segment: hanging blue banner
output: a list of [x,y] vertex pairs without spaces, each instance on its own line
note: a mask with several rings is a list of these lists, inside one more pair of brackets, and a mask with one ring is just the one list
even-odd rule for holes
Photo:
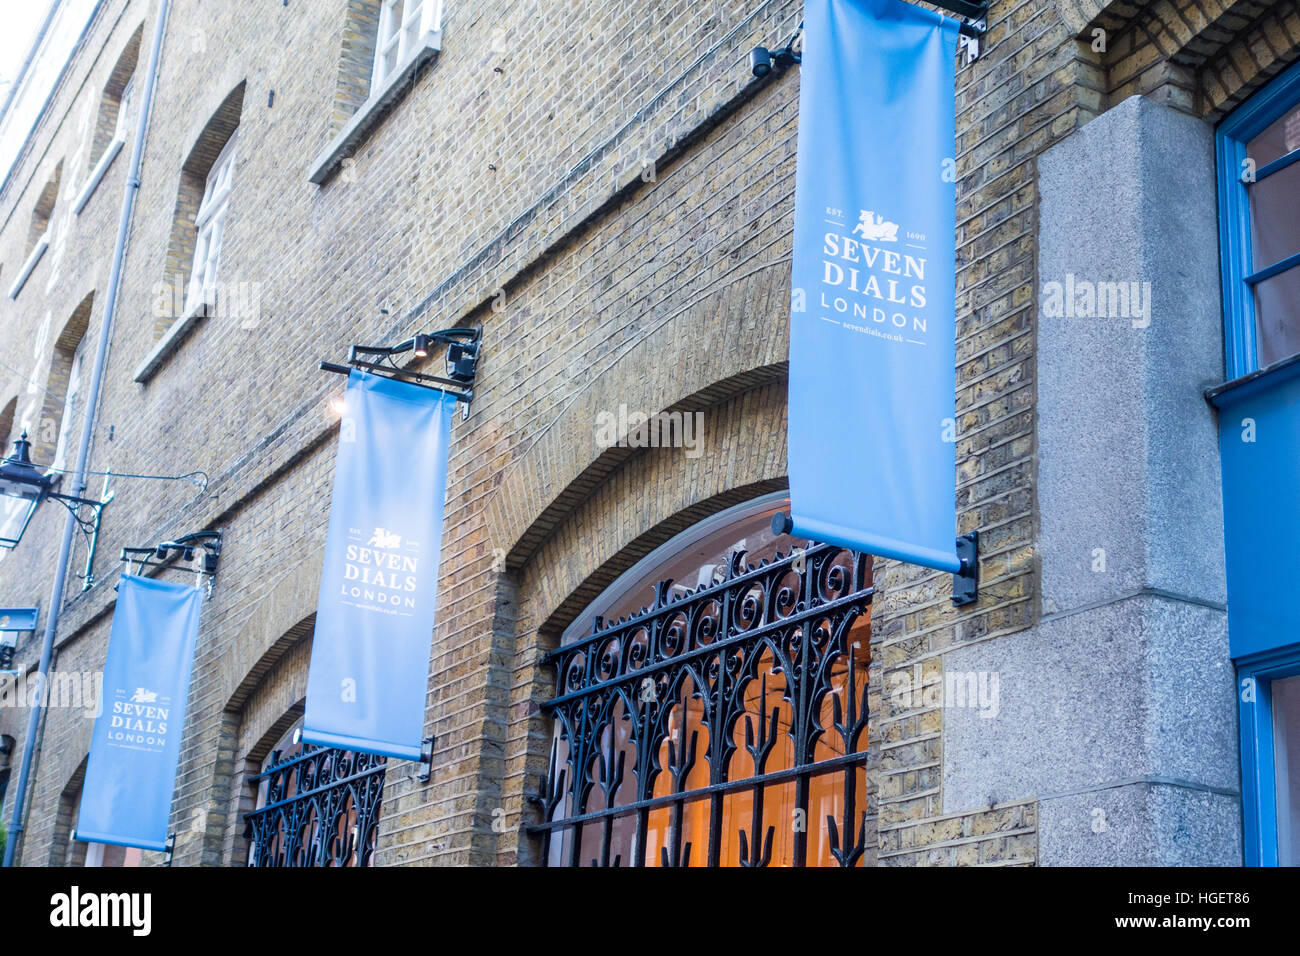
[[353,370],[346,390],[308,683],[303,739],[309,743],[418,760],[423,735],[432,634],[435,616],[451,419],[456,400],[446,393]]
[[958,21],[898,0],[806,0],[800,98],[793,261],[788,430],[789,472],[794,534],[954,573],[960,568],[955,545],[955,65]]
[[96,721],[83,784],[79,814],[75,830],[77,839],[160,851],[165,849],[203,593],[196,587],[126,574],[120,578],[104,671],[103,709]]

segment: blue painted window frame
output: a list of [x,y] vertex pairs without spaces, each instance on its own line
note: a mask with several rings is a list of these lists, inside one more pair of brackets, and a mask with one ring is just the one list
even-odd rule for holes
[[[1242,180],[1248,142],[1300,101],[1300,62],[1290,67],[1221,121],[1216,133],[1221,263],[1225,325],[1225,359],[1229,380],[1237,378],[1258,370],[1254,301],[1251,285],[1300,263],[1300,255],[1290,257],[1275,267],[1256,270],[1252,261],[1249,206],[1246,185]],[[1300,149],[1255,171],[1256,182],[1300,159]]]
[[1272,681],[1300,675],[1300,645],[1241,659],[1237,662],[1244,839],[1244,861],[1247,866],[1278,866],[1278,839],[1273,726]]

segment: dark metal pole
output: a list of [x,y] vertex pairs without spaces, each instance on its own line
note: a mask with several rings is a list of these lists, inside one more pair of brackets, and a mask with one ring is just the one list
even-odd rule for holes
[[[155,30],[121,211],[106,298],[107,304],[88,393],[87,410],[81,433],[73,486],[75,496],[82,497],[86,489],[86,471],[106,358],[114,324],[126,242],[135,200],[140,184],[139,175],[144,141],[157,75],[169,0],[159,0]],[[17,845],[23,831],[31,765],[41,729],[43,703],[77,519],[71,509],[65,523],[42,647],[37,680],[40,691],[30,713],[3,862],[5,868],[13,865]]]

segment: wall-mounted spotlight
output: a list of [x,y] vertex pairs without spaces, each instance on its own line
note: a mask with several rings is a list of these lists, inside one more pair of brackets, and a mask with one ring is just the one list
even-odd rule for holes
[[[463,403],[463,411],[466,418],[473,395],[472,386],[475,380],[481,345],[481,329],[454,328],[434,332],[418,334],[393,346],[378,347],[355,345],[351,347],[347,366],[323,361],[319,363],[319,369],[346,375],[353,369],[363,370],[410,383],[440,389]],[[419,358],[425,358],[444,345],[446,349],[446,376],[440,376],[421,372],[398,364],[398,357],[408,352]]]
[[762,46],[756,46],[750,53],[750,69],[753,76],[760,78],[770,75],[774,70],[782,71],[801,61],[801,54],[795,51],[795,44],[801,37],[803,30],[803,21],[784,47],[774,51]]
[[[209,578],[209,583],[215,577],[219,564],[222,542],[221,531],[211,530],[191,533],[173,540],[163,541],[152,547],[135,548],[123,547],[121,555],[122,562],[135,562],[135,573],[139,574],[150,568],[198,574]],[[175,559],[192,564],[197,556],[200,560],[198,567],[184,567],[168,559]]]
[[755,47],[750,53],[750,63],[751,73],[756,77],[761,78],[769,75],[774,69],[783,70],[801,61],[800,55],[793,50],[793,38],[790,45],[773,52],[762,46]]

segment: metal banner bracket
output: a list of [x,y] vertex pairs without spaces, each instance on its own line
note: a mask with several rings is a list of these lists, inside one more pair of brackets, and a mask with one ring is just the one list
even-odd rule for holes
[[979,574],[978,561],[978,530],[956,539],[957,556],[961,564],[961,569],[953,575],[953,591],[952,602],[954,606],[965,606],[978,601]]
[[430,736],[423,739],[420,756],[418,762],[418,768],[415,775],[416,781],[427,782],[431,779],[434,737]]
[[[210,596],[219,565],[222,547],[222,536],[220,530],[206,530],[189,534],[148,547],[122,547],[120,560],[128,565],[133,574],[142,575],[153,569],[164,571],[176,571],[196,575],[196,587],[206,579]],[[180,566],[177,561],[183,561],[194,566],[188,567]]]
[[[978,531],[956,538],[956,550],[960,568],[953,576],[953,605],[960,607],[975,603],[978,599],[979,578],[978,557]],[[771,529],[774,536],[793,533],[793,524],[790,514],[779,512],[772,517]]]
[[[444,392],[462,403],[462,420],[468,417],[481,346],[482,329],[454,328],[419,334],[394,346],[371,346],[355,345],[350,348],[347,366],[322,360],[318,366],[320,370],[346,375],[355,369]],[[398,364],[397,356],[411,351],[416,358],[426,358],[434,349],[444,347],[447,376],[439,376],[426,373]]]

